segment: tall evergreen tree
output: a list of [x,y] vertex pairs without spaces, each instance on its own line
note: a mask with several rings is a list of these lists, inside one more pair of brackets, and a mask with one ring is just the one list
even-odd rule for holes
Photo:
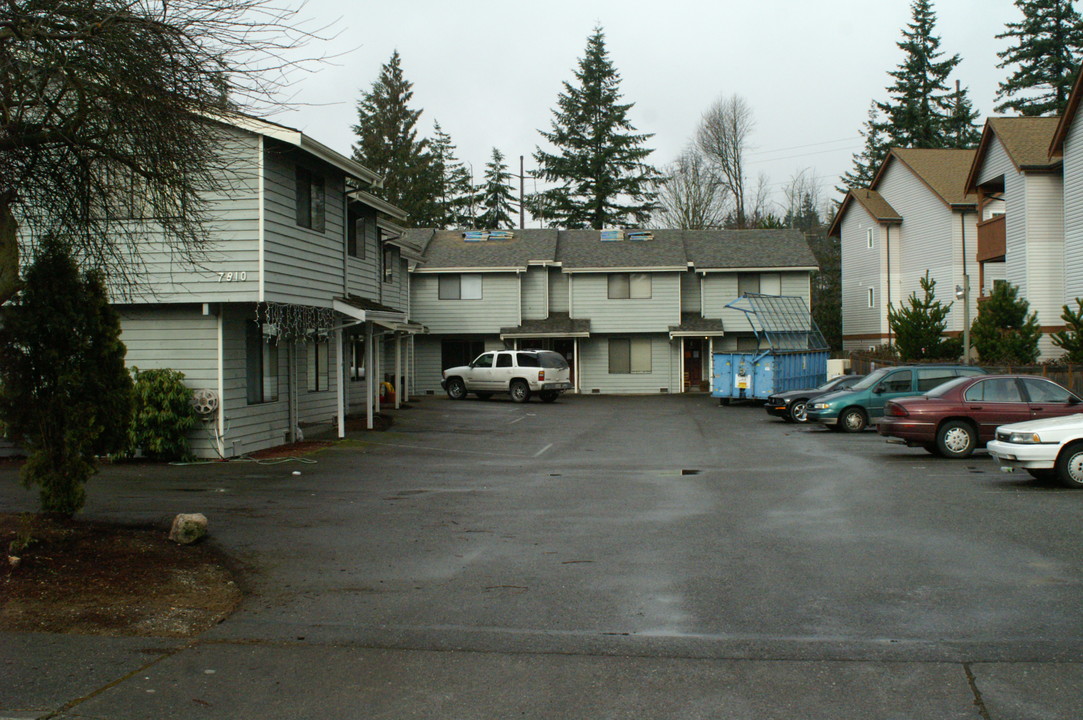
[[634,103],[621,103],[620,78],[606,51],[603,31],[599,26],[589,38],[584,56],[575,71],[576,85],[564,82],[564,90],[558,97],[550,132],[540,131],[542,136],[558,150],[554,154],[537,148],[534,157],[539,167],[538,177],[557,186],[531,197],[531,213],[551,226],[571,228],[597,228],[645,224],[656,206],[656,195],[653,189],[659,173],[645,162],[652,151],[644,145],[653,134],[636,133],[627,115]]
[[890,142],[885,130],[886,126],[882,120],[876,102],[872,101],[870,105],[867,118],[860,133],[865,142],[864,147],[860,153],[856,153],[852,156],[854,167],[842,176],[840,186],[836,188],[840,193],[846,193],[849,189],[868,188],[871,184],[877,171],[889,152]]
[[857,188],[868,187],[891,147],[924,148],[970,148],[979,141],[978,114],[969,98],[968,90],[957,83],[952,90],[947,80],[961,60],[958,54],[945,58],[935,31],[936,17],[929,0],[914,0],[911,6],[912,20],[902,32],[903,40],[896,45],[904,52],[903,62],[888,74],[895,80],[887,89],[889,99],[885,102],[874,102],[862,132],[866,145],[862,152],[853,156],[854,168],[843,176],[840,191]]
[[996,283],[993,288],[989,298],[979,305],[978,314],[971,327],[971,339],[981,361],[986,363],[1027,364],[1035,362],[1039,354],[1039,344],[1041,332],[1036,313],[1029,311],[1029,302],[1018,296],[1018,287],[1007,283]]
[[417,121],[423,110],[412,110],[409,105],[413,97],[412,84],[404,78],[399,54],[396,50],[368,92],[364,93],[357,106],[358,122],[353,128],[357,141],[354,147],[354,159],[381,175],[384,180],[383,188],[373,189],[374,193],[408,213],[408,224],[415,227],[428,227],[441,224],[441,210],[439,201],[440,178],[426,139],[417,137]]
[[512,216],[515,211],[513,194],[509,184],[511,177],[503,155],[498,149],[493,148],[490,162],[486,166],[483,183],[477,187],[477,201],[479,212],[476,223],[479,228],[490,229],[506,229],[516,227]]
[[472,227],[475,221],[475,196],[471,173],[467,166],[455,156],[456,148],[448,134],[443,131],[439,123],[434,123],[434,136],[431,143],[431,150],[436,174],[439,179],[439,191],[440,215],[435,227]]
[[1015,5],[1023,14],[1023,21],[1006,24],[1006,32],[996,35],[997,39],[1009,39],[1013,44],[997,55],[1001,60],[997,68],[1014,68],[1008,78],[999,84],[995,100],[1003,102],[995,107],[997,112],[1014,111],[1027,116],[1054,115],[1061,113],[1065,108],[1083,48],[1083,21],[1074,8],[1071,0],[1015,0]]
[[914,0],[911,6],[912,20],[903,31],[903,40],[896,45],[904,51],[904,59],[896,69],[888,73],[895,81],[887,90],[890,100],[877,105],[885,120],[892,145],[911,148],[937,148],[945,146],[945,124],[953,109],[953,94],[948,85],[948,78],[961,60],[958,54],[942,59],[944,52],[940,50],[940,39],[935,33],[936,16],[929,0]]

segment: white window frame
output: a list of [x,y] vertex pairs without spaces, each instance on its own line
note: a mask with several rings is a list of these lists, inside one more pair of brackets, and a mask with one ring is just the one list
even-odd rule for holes
[[454,275],[440,275],[438,281],[438,300],[483,300],[483,278],[481,273],[469,273]]
[[876,308],[875,297],[875,287],[868,287],[867,291],[868,305],[869,308]]
[[607,277],[607,298],[620,300],[627,299],[652,299],[653,285],[651,273],[610,273]]
[[[609,374],[649,374],[653,372],[653,342],[651,337],[622,337],[618,338],[609,338],[608,349],[610,355]],[[627,363],[620,363],[628,367],[627,371],[619,370],[614,372],[612,358],[618,352],[623,353],[627,347]]]
[[874,228],[866,228],[867,249],[874,249]]

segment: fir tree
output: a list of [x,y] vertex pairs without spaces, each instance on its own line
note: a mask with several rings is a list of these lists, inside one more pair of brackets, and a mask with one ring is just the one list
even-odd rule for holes
[[124,367],[125,348],[120,339],[120,319],[111,305],[100,273],[81,273],[65,249],[65,241],[47,238],[26,273],[23,290],[0,310],[0,416],[9,433],[29,452],[20,476],[26,486],[39,485],[41,511],[69,516],[81,509],[85,501],[84,484],[96,470],[95,457],[125,449],[131,410],[132,379]]
[[977,146],[981,138],[981,130],[978,126],[980,115],[974,108],[965,89],[961,88],[956,80],[956,90],[951,99],[949,113],[943,120],[943,139],[942,148],[967,149]]
[[867,118],[860,133],[865,142],[862,152],[852,155],[854,166],[852,170],[844,174],[841,186],[835,189],[844,194],[849,190],[870,187],[874,178],[890,149],[890,143],[877,104],[874,100],[870,105]]
[[558,99],[550,132],[541,131],[542,136],[558,150],[553,154],[538,148],[533,156],[539,167],[538,177],[557,186],[531,197],[531,213],[551,226],[570,228],[597,228],[644,224],[656,207],[654,187],[659,173],[645,162],[652,151],[643,145],[653,135],[637,133],[627,117],[633,103],[620,103],[619,75],[608,57],[601,28],[597,28],[588,40],[586,51],[575,72],[576,85],[566,82]]
[[1026,116],[1057,115],[1065,109],[1083,47],[1083,21],[1073,7],[1071,0],[1015,0],[1015,5],[1023,14],[1023,21],[1006,24],[1006,32],[996,35],[997,39],[1009,39],[1013,44],[997,55],[1001,60],[997,68],[1014,68],[1008,78],[999,84],[995,101],[1005,101],[995,107],[997,112],[1014,111]]
[[943,59],[939,37],[934,34],[936,17],[929,0],[915,0],[911,6],[912,21],[903,32],[903,41],[896,44],[904,51],[904,60],[895,70],[888,72],[895,82],[887,89],[890,100],[876,105],[885,118],[886,130],[892,145],[911,148],[934,148],[945,147],[946,121],[953,111],[952,95],[947,80],[962,58],[957,54]]
[[477,187],[477,201],[479,212],[476,223],[479,228],[490,229],[506,229],[516,227],[512,215],[515,211],[513,195],[509,183],[511,176],[505,163],[503,154],[497,149],[493,147],[491,161],[487,163],[483,183]]
[[896,309],[893,304],[888,306],[888,322],[895,339],[896,347],[900,358],[905,361],[941,358],[942,337],[947,325],[947,319],[952,303],[945,305],[935,298],[936,281],[930,278],[928,270],[925,276],[918,281],[924,297],[919,299],[916,292],[911,293],[905,304]]
[[475,196],[470,169],[455,156],[456,148],[448,134],[443,131],[439,123],[434,123],[434,136],[430,146],[436,174],[440,179],[439,190],[440,215],[435,227],[472,227],[475,222]]
[[1066,329],[1052,334],[1051,339],[1054,345],[1066,351],[1064,358],[1068,363],[1083,363],[1083,300],[1076,298],[1077,307],[1074,311],[1064,304],[1061,318],[1065,323]]
[[978,314],[971,327],[971,340],[982,362],[990,363],[995,362],[1007,364],[1029,364],[1035,362],[1039,353],[1038,346],[1041,334],[1036,312],[1029,312],[1029,303],[1024,299],[1018,297],[1018,288],[1008,283],[996,283],[988,300],[979,305]]
[[358,123],[352,128],[358,140],[354,147],[354,159],[382,176],[384,181],[382,188],[374,188],[373,192],[406,212],[410,226],[427,228],[441,223],[439,172],[430,152],[428,141],[417,136],[417,121],[423,110],[410,109],[409,104],[413,97],[412,84],[403,77],[399,53],[395,51],[388,63],[382,66],[379,77],[358,103]]

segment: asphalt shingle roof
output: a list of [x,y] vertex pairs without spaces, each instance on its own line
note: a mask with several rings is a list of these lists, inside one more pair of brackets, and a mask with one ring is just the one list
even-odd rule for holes
[[569,312],[551,312],[549,317],[545,319],[525,320],[518,326],[500,328],[500,335],[542,336],[547,335],[587,335],[590,331],[590,319],[571,319]]
[[572,230],[560,232],[557,257],[563,268],[567,270],[594,268],[661,267],[685,269],[688,262],[682,240],[682,230],[651,230],[652,239],[640,240],[602,241],[599,230]]
[[424,242],[424,269],[457,268],[525,268],[531,262],[554,262],[556,255],[557,231],[550,229],[528,229],[509,231],[513,233],[512,239],[493,239],[482,241],[466,241],[463,230],[443,230],[417,229],[406,232],[412,242]]
[[712,269],[728,269],[772,267],[818,267],[816,260],[803,234],[796,230],[715,230],[709,231],[682,231],[687,258],[697,270]]
[[[972,149],[961,149],[893,148],[890,154],[906,165],[938,195],[942,200],[950,205],[976,205],[976,195],[966,192],[967,179],[977,151]],[[883,168],[873,184],[874,190],[883,172]],[[885,169],[891,157],[883,166]]]
[[1049,149],[1059,123],[1060,117],[1012,117],[1008,118],[992,118],[988,120],[990,127],[1000,141],[1015,165],[1021,169],[1040,169],[1055,166],[1059,160],[1050,158]]
[[681,313],[681,325],[669,327],[670,332],[714,334],[724,332],[723,321],[719,319],[706,318],[698,313]]

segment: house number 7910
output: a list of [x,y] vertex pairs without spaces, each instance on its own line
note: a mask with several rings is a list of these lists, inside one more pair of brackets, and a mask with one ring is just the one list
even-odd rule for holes
[[219,282],[247,281],[247,271],[231,272],[218,272]]

